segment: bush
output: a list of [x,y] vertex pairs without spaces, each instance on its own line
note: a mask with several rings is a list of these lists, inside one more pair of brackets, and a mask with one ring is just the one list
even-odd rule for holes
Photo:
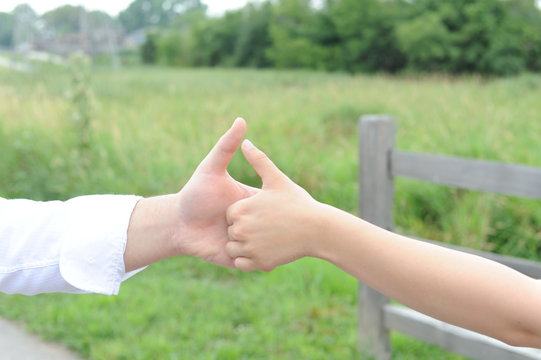
[[435,70],[440,71],[447,70],[446,67],[452,57],[453,49],[451,34],[442,22],[440,17],[436,13],[432,12],[402,23],[397,26],[396,32],[399,46],[401,51],[407,55],[409,67],[415,69],[422,69],[430,71]]
[[144,64],[155,64],[157,61],[157,34],[153,33],[148,33],[146,39],[141,48],[141,59]]

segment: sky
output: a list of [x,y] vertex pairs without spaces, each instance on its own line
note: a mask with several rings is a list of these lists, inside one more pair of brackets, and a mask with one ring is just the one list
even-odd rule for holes
[[[102,10],[107,12],[112,15],[117,15],[120,11],[125,9],[133,0],[0,0],[0,12],[10,12],[19,4],[24,3],[28,4],[39,14],[43,14],[43,13],[59,6],[68,4],[75,5],[82,5],[89,10]],[[249,0],[204,0],[202,1],[208,5],[209,13],[212,15],[219,15],[228,10],[243,7]]]
[[[112,15],[117,15],[120,11],[125,9],[133,0],[0,0],[0,12],[11,12],[18,4],[25,3],[29,4],[34,10],[40,14],[65,4],[82,5],[89,10],[102,10],[107,12]],[[248,2],[257,0],[203,0],[203,2],[207,4],[211,15],[220,15],[227,10],[239,8],[245,5]],[[541,0],[537,0],[537,1],[541,8]]]

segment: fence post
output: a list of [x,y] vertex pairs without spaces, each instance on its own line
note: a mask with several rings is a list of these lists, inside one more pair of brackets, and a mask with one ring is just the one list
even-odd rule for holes
[[[394,145],[396,125],[392,117],[383,115],[366,115],[361,118],[359,130],[360,150],[360,214],[363,219],[388,230],[393,230],[393,222],[392,213],[394,193],[394,184],[390,172],[390,155]],[[391,350],[389,334],[384,325],[384,305],[390,302],[388,298],[368,286],[360,284],[359,291],[359,345],[362,352],[372,356],[379,360],[389,360],[391,356]]]

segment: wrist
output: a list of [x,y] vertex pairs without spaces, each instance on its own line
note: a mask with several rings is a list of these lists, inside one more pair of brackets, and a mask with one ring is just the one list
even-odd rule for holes
[[334,207],[323,203],[318,203],[318,209],[316,217],[314,221],[315,227],[315,236],[313,239],[311,249],[311,256],[333,263],[336,257],[335,254],[339,251],[340,245],[343,241],[342,237],[343,223],[345,218],[354,216]]
[[124,258],[127,272],[150,264],[163,259],[177,255],[174,240],[176,228],[176,195],[165,195],[141,199],[135,207],[131,217],[128,229],[128,236]]
[[316,203],[309,215],[309,221],[306,222],[310,235],[305,237],[306,242],[305,247],[306,254],[307,256],[319,258],[327,260],[332,246],[331,231],[328,230],[332,223],[331,219],[334,215],[335,208],[324,203],[316,202]]

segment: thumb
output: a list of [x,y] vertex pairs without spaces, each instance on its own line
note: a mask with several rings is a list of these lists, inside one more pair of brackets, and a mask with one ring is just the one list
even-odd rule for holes
[[226,169],[239,146],[246,131],[246,124],[245,120],[241,118],[237,118],[231,127],[218,141],[209,153],[201,163],[197,169],[213,173],[224,172]]
[[289,179],[267,156],[264,152],[255,147],[249,140],[245,140],[242,144],[242,151],[245,157],[263,181],[263,187],[275,186]]

